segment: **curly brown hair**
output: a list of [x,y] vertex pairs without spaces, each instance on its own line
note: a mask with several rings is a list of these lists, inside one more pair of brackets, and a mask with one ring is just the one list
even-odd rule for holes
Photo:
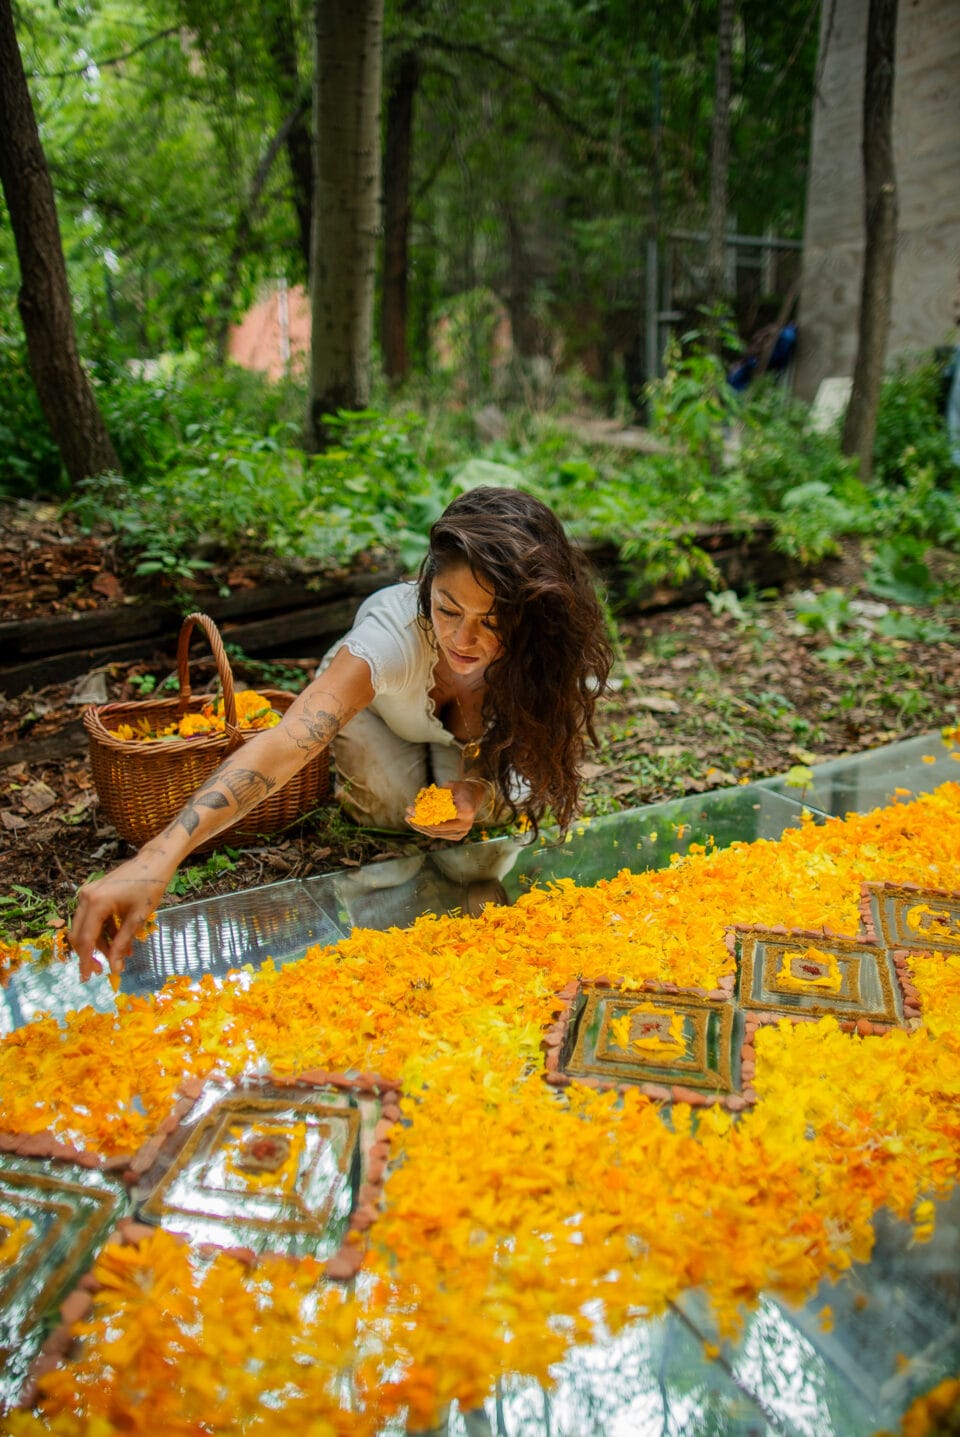
[[431,584],[446,569],[466,564],[478,582],[491,591],[501,651],[487,669],[483,715],[485,730],[478,762],[481,773],[498,785],[516,816],[517,806],[513,799],[514,775],[526,780],[531,792],[521,805],[535,829],[549,808],[562,830],[567,828],[579,809],[582,782],[580,770],[588,739],[595,744],[594,713],[614,661],[594,583],[584,554],[569,541],[559,520],[545,504],[522,491],[480,486],[455,499],[430,529],[430,548],[419,575],[420,620],[429,627]]

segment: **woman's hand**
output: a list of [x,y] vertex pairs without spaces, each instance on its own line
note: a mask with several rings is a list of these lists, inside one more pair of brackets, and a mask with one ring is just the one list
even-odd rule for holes
[[84,981],[101,968],[94,951],[105,954],[112,974],[121,973],[135,937],[158,906],[178,866],[190,852],[226,828],[290,778],[330,742],[344,724],[371,701],[374,693],[368,664],[342,648],[325,671],[294,700],[280,724],[250,738],[203,783],[161,833],[132,858],[102,878],[82,886],[69,940],[80,959],[80,975]]
[[158,906],[176,870],[176,861],[147,848],[106,875],[85,884],[79,891],[77,907],[70,932],[70,943],[80,960],[80,978],[86,982],[93,973],[102,971],[102,965],[95,956],[95,950],[106,957],[111,973],[120,975],[137,934]]
[[457,813],[456,817],[439,824],[421,825],[414,820],[414,804],[409,805],[405,814],[406,822],[418,832],[428,837],[457,841],[465,837],[473,826],[476,815],[484,799],[488,785],[479,780],[461,780],[445,785],[451,792]]

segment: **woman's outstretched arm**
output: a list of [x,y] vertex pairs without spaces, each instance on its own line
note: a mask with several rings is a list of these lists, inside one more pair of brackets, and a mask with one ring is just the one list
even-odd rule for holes
[[283,787],[306,763],[329,744],[344,725],[372,701],[374,694],[368,665],[344,648],[338,652],[326,670],[299,695],[276,727],[261,732],[243,744],[200,787],[161,833],[146,843],[133,858],[81,888],[69,939],[80,960],[81,976],[86,980],[99,966],[94,956],[95,949],[106,955],[111,971],[120,973],[136,934],[159,904],[178,866],[194,849],[228,827],[273,792]]

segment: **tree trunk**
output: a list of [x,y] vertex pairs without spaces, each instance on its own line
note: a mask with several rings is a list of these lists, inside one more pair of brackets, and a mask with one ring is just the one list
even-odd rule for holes
[[889,328],[898,218],[898,209],[892,135],[897,19],[897,0],[869,0],[863,107],[863,152],[865,241],[857,351],[851,395],[844,425],[842,445],[845,454],[859,457],[860,477],[866,481],[871,477],[878,405],[886,355]]
[[708,303],[715,308],[724,298],[730,140],[730,111],[732,80],[732,59],[735,12],[735,0],[720,0],[715,77],[714,107],[711,140],[707,270]]
[[544,354],[544,335],[530,304],[530,298],[537,280],[523,228],[512,201],[507,196],[500,205],[507,242],[508,282],[506,300],[510,320],[513,349],[519,359],[529,359]]
[[403,51],[394,69],[386,110],[384,170],[384,249],[381,336],[385,373],[392,385],[400,384],[407,378],[409,367],[407,336],[408,314],[409,231],[411,215],[411,185],[414,102],[420,76],[419,60],[414,50]]
[[274,67],[274,86],[284,114],[295,117],[285,130],[284,139],[293,188],[293,201],[297,216],[300,245],[305,273],[309,273],[312,199],[313,189],[312,160],[312,145],[297,64],[296,39],[289,0],[264,0],[262,13],[267,35],[267,41]]
[[317,0],[315,12],[316,56],[314,86],[315,189],[311,253],[312,330],[308,444],[322,449],[331,439],[323,418],[339,409],[360,409],[370,401],[370,362],[376,250],[380,221],[380,131],[379,126],[383,17],[383,0]]
[[251,183],[250,190],[238,213],[222,283],[219,288],[213,332],[218,364],[223,365],[227,359],[234,300],[237,288],[241,265],[249,250],[253,225],[262,206],[263,192],[278,152],[287,143],[290,128],[301,122],[303,107],[289,115],[278,133],[272,140],[258,166]]
[[9,213],[21,274],[18,305],[25,333],[31,375],[44,413],[72,483],[109,470],[119,471],[120,465],[79,357],[54,194],[39,134],[16,37],[10,0],[0,0],[0,177]]

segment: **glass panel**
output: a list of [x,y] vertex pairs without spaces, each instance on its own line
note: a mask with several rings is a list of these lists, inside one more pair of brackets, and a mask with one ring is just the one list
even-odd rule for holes
[[380,1111],[379,1100],[330,1088],[289,1090],[266,1086],[253,1088],[210,1088],[197,1108],[171,1139],[134,1193],[142,1219],[187,1236],[192,1243],[250,1247],[254,1250],[328,1257],[340,1246],[362,1182]]
[[88,1006],[102,1012],[115,1010],[115,996],[108,978],[104,975],[94,976],[86,985],[80,981],[78,960],[72,956],[65,961],[46,959],[35,962],[25,961],[0,987],[0,1038],[28,1023],[41,1013],[49,1013],[61,1020],[69,1012]]
[[[911,1401],[960,1367],[960,1319],[956,1299],[960,1273],[960,1194],[938,1205],[934,1241],[917,1247],[911,1227],[882,1212],[875,1221],[876,1243],[872,1262],[856,1265],[840,1283],[825,1282],[812,1301],[797,1310],[765,1298],[749,1316],[739,1341],[720,1345],[702,1295],[690,1292],[661,1320],[635,1323],[616,1336],[602,1335],[594,1345],[574,1349],[556,1369],[557,1384],[548,1392],[531,1379],[507,1378],[480,1410],[454,1415],[444,1432],[453,1437],[641,1437],[872,1437],[880,1429],[899,1430],[900,1418]],[[822,1316],[829,1306],[833,1325]]]
[[[673,854],[684,855],[692,844],[713,842],[720,849],[736,841],[779,838],[788,828],[800,825],[803,806],[797,797],[755,783],[674,800],[578,822],[562,841],[548,834],[519,853],[515,867],[504,881],[511,898],[530,886],[565,877],[585,886],[613,877],[625,867],[638,872],[668,866]],[[820,822],[825,815],[808,802],[806,806]]]
[[15,1399],[26,1376],[27,1368],[47,1331],[45,1320],[75,1285],[107,1235],[128,1206],[123,1188],[100,1175],[70,1164],[56,1164],[0,1155],[0,1214],[5,1220],[0,1226],[0,1247],[8,1243],[9,1264],[0,1262],[0,1409]]
[[345,932],[364,927],[384,930],[393,927],[407,927],[423,913],[441,914],[459,911],[463,898],[463,888],[443,875],[432,862],[428,854],[418,853],[305,881],[309,891],[315,895],[331,895]]
[[814,781],[803,793],[787,785],[784,777],[762,780],[760,786],[780,794],[799,798],[821,812],[835,816],[853,812],[863,813],[895,801],[897,788],[915,794],[929,792],[946,781],[960,782],[960,750],[947,749],[939,733],[931,733],[864,753],[819,764],[813,768]]
[[197,979],[204,974],[224,975],[229,969],[249,965],[257,969],[269,957],[279,965],[301,956],[308,946],[335,943],[349,931],[341,925],[336,908],[324,901],[326,894],[321,890],[312,891],[307,884],[296,880],[263,886],[193,903],[161,909],[154,930],[144,941],[135,944],[120,985],[125,993],[155,992],[168,978],[183,974]]

